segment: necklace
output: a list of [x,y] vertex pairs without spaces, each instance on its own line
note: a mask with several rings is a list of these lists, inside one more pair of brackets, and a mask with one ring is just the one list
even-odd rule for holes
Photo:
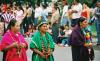
[[46,47],[44,44],[44,42],[41,34],[40,39],[42,42],[42,51],[45,56],[46,56],[46,60],[47,60],[49,55],[48,54],[50,53],[47,53],[51,51],[50,46],[50,42],[47,36],[48,35],[45,35],[47,43],[47,50]]
[[[17,54],[20,58],[21,52],[21,47],[19,46],[16,47],[17,51],[16,49],[17,53]],[[9,34],[11,38],[13,41],[14,42],[16,42],[14,38],[12,36],[9,30]],[[21,43],[21,41],[19,37],[18,38],[18,34],[15,35],[17,36],[19,41],[20,41],[20,45]]]

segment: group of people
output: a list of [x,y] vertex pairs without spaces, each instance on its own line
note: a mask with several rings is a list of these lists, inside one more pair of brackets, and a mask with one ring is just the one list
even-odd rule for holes
[[[91,21],[89,20],[91,19],[90,14],[90,10],[88,6],[84,3],[83,5],[83,9],[81,3],[79,3],[79,0],[75,0],[69,10],[69,5],[66,3],[64,3],[63,12],[61,18],[60,15],[60,10],[57,4],[57,3],[52,2],[52,8],[47,5],[41,5],[37,3],[35,9],[33,9],[28,2],[28,5],[21,6],[17,6],[15,2],[13,5],[14,6],[7,4],[9,5],[7,5],[3,4],[2,7],[0,15],[1,16],[1,20],[3,20],[3,24],[1,22],[0,25],[0,33],[1,35],[3,30],[1,27],[4,23],[4,28],[6,29],[2,37],[0,34],[0,37],[1,38],[0,45],[0,51],[3,51],[4,55],[3,53],[4,58],[3,61],[27,61],[27,57],[26,52],[28,48],[28,45],[24,38],[25,35],[28,35],[32,33],[32,37],[31,35],[32,41],[31,39],[29,48],[33,51],[32,56],[32,61],[54,61],[53,52],[55,48],[55,44],[57,44],[61,43],[60,45],[66,46],[65,45],[67,44],[71,46],[72,52],[72,57],[73,61],[93,61],[94,57],[94,53],[92,41],[92,34],[90,29],[89,31],[89,25],[93,23],[94,22],[96,23],[97,33],[98,40],[100,40],[99,32],[99,28],[100,10],[100,2],[97,2],[97,6],[95,10],[94,8],[93,16],[94,15]],[[98,41],[97,43],[99,46],[100,41]],[[24,35],[23,32],[23,28],[24,30]],[[13,7],[11,9],[11,6]]]
[[[27,61],[27,60],[26,50],[28,49],[28,45],[24,38],[24,37],[20,32],[20,23],[14,19],[13,20],[12,19],[8,25],[7,30],[3,37],[2,38],[1,42],[0,43],[0,51],[3,51],[4,55],[4,61]],[[32,61],[54,61],[53,55],[52,55],[54,50],[54,46],[55,48],[53,40],[51,36],[47,31],[47,24],[48,23],[44,22],[42,23],[38,26],[38,30],[34,35],[32,38],[32,40],[30,44],[30,48],[33,52],[32,57]]]
[[[1,9],[0,7],[0,20],[1,18],[0,22],[3,22],[4,26],[4,31],[5,31],[9,23],[12,19],[15,19],[21,23],[21,33],[26,34],[24,33],[28,32],[29,27],[32,26],[33,22],[32,17],[32,9],[33,11],[31,4],[30,3],[22,4],[20,5],[15,2],[13,4],[9,4],[3,3],[0,5]],[[24,31],[23,32],[23,30],[24,30]]]

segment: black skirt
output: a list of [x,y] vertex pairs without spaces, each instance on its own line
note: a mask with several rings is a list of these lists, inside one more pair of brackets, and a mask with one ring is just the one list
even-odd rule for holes
[[89,61],[89,55],[88,48],[87,47],[79,46],[72,46],[72,60],[75,61]]

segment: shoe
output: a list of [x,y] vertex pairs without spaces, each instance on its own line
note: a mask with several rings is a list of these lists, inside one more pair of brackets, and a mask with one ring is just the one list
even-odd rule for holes
[[69,45],[67,44],[63,46],[67,47]]

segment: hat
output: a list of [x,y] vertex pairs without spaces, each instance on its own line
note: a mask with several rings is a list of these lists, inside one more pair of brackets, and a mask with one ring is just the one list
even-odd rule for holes
[[38,26],[38,31],[39,29],[43,24],[47,24],[47,22],[41,22]]

